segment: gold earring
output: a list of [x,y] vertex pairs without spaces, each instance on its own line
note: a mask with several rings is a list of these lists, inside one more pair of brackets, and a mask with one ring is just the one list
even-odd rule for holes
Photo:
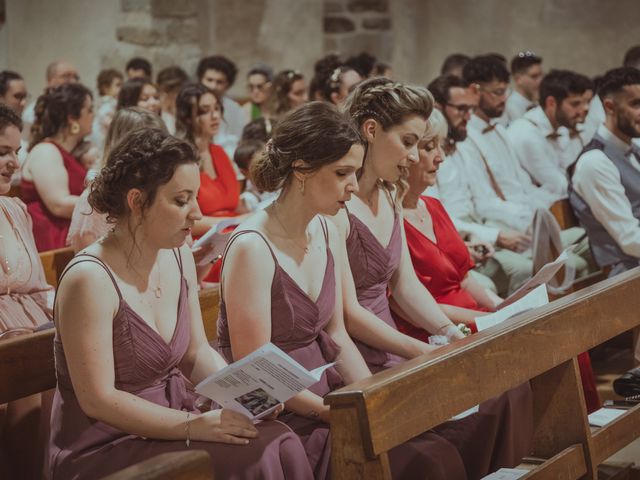
[[305,189],[305,182],[306,178],[304,176],[300,182],[300,191],[302,195],[304,195]]
[[70,133],[73,135],[77,135],[80,131],[80,126],[78,122],[72,122],[70,125]]

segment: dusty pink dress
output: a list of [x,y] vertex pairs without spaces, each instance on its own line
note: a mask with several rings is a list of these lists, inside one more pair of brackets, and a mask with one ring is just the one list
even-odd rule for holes
[[[229,245],[240,235],[252,233],[261,236],[270,249],[275,268],[271,289],[271,341],[308,369],[313,369],[336,360],[339,348],[324,329],[332,317],[336,299],[336,286],[334,260],[326,240],[326,265],[322,287],[318,298],[314,301],[307,295],[279,264],[270,244],[258,231],[246,230],[236,234],[230,241]],[[393,478],[406,480],[421,479],[441,480],[450,479],[463,480],[467,478],[462,460],[457,450],[447,441],[435,434],[427,432],[394,449],[389,453]],[[329,425],[323,422],[307,418],[289,412],[279,417],[285,422],[300,436],[316,479],[330,479],[330,455],[331,447]],[[223,294],[218,322],[218,338],[220,352],[231,362],[232,355],[227,313]],[[344,384],[337,370],[329,368],[319,382],[308,389],[321,397]]]
[[[46,458],[45,479],[87,479],[100,478],[135,463],[162,453],[187,449],[184,441],[155,440],[126,433],[85,415],[76,398],[66,362],[62,342],[57,334],[54,343],[57,377],[57,383],[51,419],[51,435]],[[95,262],[103,266],[109,275],[120,298],[120,306],[113,320],[113,347],[116,388],[131,393],[148,401],[169,408],[197,413],[194,404],[195,396],[187,388],[187,383],[178,366],[189,345],[190,337],[190,317],[188,305],[188,284],[182,276],[175,329],[169,344],[128,306],[122,295],[115,279],[109,268],[96,257],[81,253],[70,267],[83,261]],[[191,441],[190,449],[205,450],[210,454],[216,479],[307,479],[312,477],[311,472],[298,437],[286,426],[280,422],[268,421],[258,425],[259,437],[246,446],[237,446],[213,442]],[[176,255],[182,273],[181,259]]]
[[[533,432],[531,391],[528,382],[502,395],[481,404],[478,412],[459,420],[446,422],[433,429],[433,435],[439,437],[441,446],[448,445],[458,452],[467,476],[452,475],[446,469],[456,466],[453,455],[442,455],[436,449],[425,450],[424,454],[434,459],[443,470],[428,473],[428,478],[458,478],[479,479],[502,467],[513,467],[520,463],[521,458],[530,453]],[[399,214],[395,212],[393,230],[388,246],[383,246],[367,226],[355,215],[348,213],[350,231],[346,241],[347,252],[359,303],[393,328],[398,329],[391,314],[387,293],[389,282],[400,263],[402,248]],[[398,364],[403,359],[358,342],[358,346],[372,371],[380,371]],[[390,460],[394,459],[392,450]]]
[[53,288],[46,283],[45,276],[36,247],[32,231],[32,222],[25,205],[18,199],[6,197],[0,197],[0,221],[9,223],[13,228],[22,252],[17,262],[11,259],[14,269],[8,275],[4,268],[0,268],[0,333],[12,328],[22,327],[35,328],[50,321],[52,317],[52,302]]

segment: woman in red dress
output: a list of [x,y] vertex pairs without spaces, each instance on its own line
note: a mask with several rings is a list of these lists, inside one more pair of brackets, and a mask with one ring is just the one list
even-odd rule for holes
[[38,98],[35,109],[36,119],[32,127],[32,139],[28,155],[22,170],[22,197],[33,220],[33,231],[38,251],[44,251],[64,247],[72,213],[79,196],[83,190],[87,170],[71,152],[91,132],[93,119],[92,93],[85,87],[79,84],[67,84],[50,90]]
[[220,123],[223,119],[223,106],[216,94],[201,84],[187,84],[179,93],[176,100],[176,136],[186,139],[197,147],[200,157],[200,176],[201,184],[197,199],[203,218],[194,225],[193,232],[194,239],[201,236],[208,230],[222,220],[229,217],[235,217],[239,202],[240,188],[236,173],[230,160],[222,148],[212,143],[212,139],[219,129]]
[[[404,225],[408,247],[414,268],[419,279],[439,304],[446,304],[476,310],[492,311],[502,300],[480,285],[469,273],[474,264],[466,244],[460,236],[440,201],[434,198],[422,195],[425,190],[435,185],[437,171],[444,158],[442,145],[446,137],[447,122],[438,110],[434,110],[429,120],[429,127],[425,136],[419,144],[419,162],[409,165],[408,191],[403,200]],[[587,407],[590,413],[601,407],[588,353],[583,353],[578,358]],[[415,338],[427,341],[430,334],[395,314],[394,318],[400,331]],[[469,325],[474,331],[476,325]]]

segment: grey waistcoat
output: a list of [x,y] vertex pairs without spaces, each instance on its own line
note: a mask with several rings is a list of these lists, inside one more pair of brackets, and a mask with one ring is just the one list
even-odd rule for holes
[[[615,241],[593,214],[590,207],[575,191],[570,183],[569,188],[569,199],[573,209],[588,235],[593,255],[596,261],[600,267],[613,266],[617,272],[629,269],[639,265],[640,259],[625,254]],[[620,172],[621,182],[632,208],[632,212],[635,218],[640,220],[640,172],[633,167],[625,157],[624,153],[596,133],[593,139],[584,149],[582,154],[595,149],[601,150]],[[573,164],[569,171],[573,174]]]

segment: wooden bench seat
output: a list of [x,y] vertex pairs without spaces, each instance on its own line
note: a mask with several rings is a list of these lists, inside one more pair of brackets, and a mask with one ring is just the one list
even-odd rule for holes
[[73,249],[69,247],[68,247],[42,252],[39,254],[41,262],[43,266],[47,283],[55,288],[57,287],[59,279],[67,265],[75,255]]
[[391,479],[387,455],[390,449],[446,421],[455,415],[529,380],[534,394],[534,424],[535,428],[533,456],[546,460],[523,478],[585,478],[596,479],[598,465],[640,435],[640,407],[635,407],[610,424],[592,433],[589,427],[577,360],[579,354],[640,324],[640,268],[565,297],[532,312],[525,313],[513,321],[499,325],[428,355],[420,357],[329,394],[324,401],[331,406],[332,470],[336,479],[366,478]]

